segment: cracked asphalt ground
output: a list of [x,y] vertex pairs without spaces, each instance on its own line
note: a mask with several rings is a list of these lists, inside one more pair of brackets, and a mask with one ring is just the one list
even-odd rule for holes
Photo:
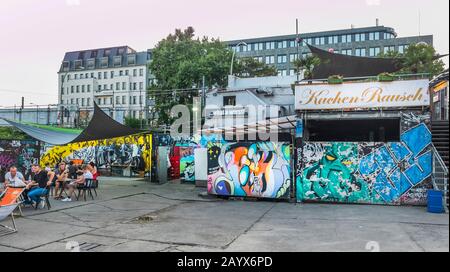
[[172,184],[156,185],[141,180],[101,177],[99,195],[95,200],[68,202],[52,201],[52,209],[35,210],[28,208],[24,208],[24,217],[17,219],[18,233],[0,237],[0,251],[69,251],[76,241],[81,251],[265,251],[368,251],[369,245],[374,244],[379,246],[380,251],[449,251],[449,214],[428,214],[425,207],[408,207],[314,204],[297,204],[282,202],[223,200],[212,197],[203,198],[198,195],[205,190],[186,184]]

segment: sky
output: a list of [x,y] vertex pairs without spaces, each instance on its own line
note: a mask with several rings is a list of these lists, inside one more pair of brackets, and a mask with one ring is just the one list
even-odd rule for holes
[[[25,96],[25,105],[32,103],[42,105],[57,103],[57,73],[65,52],[80,50],[124,45],[128,45],[138,51],[144,51],[155,46],[157,42],[178,28],[193,26],[198,36],[206,36],[228,40],[233,40],[295,33],[295,18],[299,19],[301,33],[351,28],[349,26],[362,27],[373,26],[378,17],[381,25],[393,27],[400,37],[433,34],[435,47],[440,54],[449,53],[449,0],[316,0],[312,1],[298,0],[279,0],[275,1],[257,0],[228,0],[224,1],[210,0],[35,0],[0,0],[0,107],[20,105],[21,96]],[[448,68],[448,56],[445,61]]]

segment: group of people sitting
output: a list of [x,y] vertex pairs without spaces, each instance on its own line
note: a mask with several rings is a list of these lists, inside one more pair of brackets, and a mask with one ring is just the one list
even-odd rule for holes
[[[96,180],[98,176],[97,168],[93,162],[85,165],[74,165],[72,161],[68,164],[62,162],[57,165],[55,171],[48,166],[43,170],[39,164],[33,164],[31,168],[31,172],[26,178],[21,172],[17,171],[17,167],[11,166],[9,170],[5,175],[4,188],[10,187],[19,188],[25,188],[23,195],[24,204],[40,206],[38,205],[46,205],[41,200],[41,196],[49,195],[53,196],[55,200],[60,200],[66,202],[70,202],[74,198],[75,190],[81,186],[83,186],[88,179],[92,179]],[[64,198],[62,195],[66,188],[66,195]],[[0,187],[0,191],[4,190]]]

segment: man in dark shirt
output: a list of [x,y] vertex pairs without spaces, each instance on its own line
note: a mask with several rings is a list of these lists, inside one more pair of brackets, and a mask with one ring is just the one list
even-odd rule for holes
[[27,189],[31,189],[30,190],[28,194],[28,197],[37,204],[38,206],[41,200],[40,197],[47,194],[50,186],[55,174],[52,172],[48,172],[44,170],[42,170],[40,166],[36,164],[35,163],[32,167],[32,173],[33,171],[32,179],[31,183],[27,185]]
[[69,172],[69,178],[74,179],[78,178],[77,177],[77,167],[75,166],[73,161],[70,161],[69,164],[69,168],[68,166]]

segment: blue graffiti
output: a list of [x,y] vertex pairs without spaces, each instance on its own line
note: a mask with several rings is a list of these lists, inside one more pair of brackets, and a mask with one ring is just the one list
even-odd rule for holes
[[401,136],[401,142],[395,143],[390,143],[377,149],[372,153],[362,158],[359,167],[360,174],[367,176],[371,176],[375,175],[375,179],[372,190],[376,191],[382,200],[389,203],[396,201],[404,194],[413,187],[421,183],[431,176],[432,172],[432,155],[431,151],[424,151],[432,144],[432,136],[425,124],[421,124],[405,132]]

